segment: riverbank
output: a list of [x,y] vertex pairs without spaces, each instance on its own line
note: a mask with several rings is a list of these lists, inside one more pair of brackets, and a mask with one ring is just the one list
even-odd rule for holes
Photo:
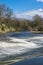
[[43,31],[30,31],[33,33],[39,34],[43,34]]

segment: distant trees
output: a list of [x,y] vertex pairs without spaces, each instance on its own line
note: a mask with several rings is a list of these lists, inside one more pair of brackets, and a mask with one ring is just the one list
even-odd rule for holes
[[[0,5],[0,29],[4,31],[6,28],[6,30],[10,31],[8,30],[12,31],[10,30],[17,31],[23,31],[27,30],[31,31],[29,30],[38,31],[43,31],[43,18],[39,17],[41,16],[36,15],[33,17],[33,21],[27,20],[20,20],[15,17],[13,17],[13,11],[9,8],[4,5]],[[9,29],[7,29],[7,28],[8,28]]]
[[20,28],[23,30],[27,30],[28,28],[28,22],[25,20],[24,20],[20,22]]
[[32,24],[33,22],[32,26],[33,24],[33,29],[38,31],[42,31],[43,29],[43,20],[40,16],[36,15],[33,17],[33,21]]

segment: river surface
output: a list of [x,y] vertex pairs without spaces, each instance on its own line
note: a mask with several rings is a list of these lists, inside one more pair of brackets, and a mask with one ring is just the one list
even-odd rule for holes
[[2,39],[0,35],[0,65],[9,65],[16,62],[27,59],[31,59],[37,57],[43,56],[43,34],[38,34],[32,33],[28,31],[24,32],[18,32],[7,35],[6,35],[3,37],[2,35]]

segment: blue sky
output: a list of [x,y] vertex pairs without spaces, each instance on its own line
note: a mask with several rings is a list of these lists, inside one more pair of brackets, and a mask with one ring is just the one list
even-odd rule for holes
[[[43,0],[0,0],[0,4],[4,4],[10,8],[13,9],[13,10],[16,14],[17,15],[20,17],[20,15],[23,16],[21,14],[26,15],[22,13],[26,13],[28,12],[29,15],[29,11],[31,13],[33,11],[37,11],[35,10],[40,11],[38,10],[42,11],[43,7]],[[21,13],[20,13],[20,12],[21,12]]]
[[40,2],[36,0],[0,0],[0,4],[5,4],[9,7],[14,10],[23,11],[32,10],[36,9],[43,8],[43,2]]

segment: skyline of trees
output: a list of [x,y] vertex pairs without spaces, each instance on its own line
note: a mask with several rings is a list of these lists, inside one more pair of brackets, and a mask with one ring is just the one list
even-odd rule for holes
[[9,31],[23,31],[27,30],[32,31],[30,30],[37,31],[43,31],[43,18],[41,18],[41,17],[37,15],[33,16],[33,20],[32,21],[24,19],[21,20],[16,18],[15,15],[13,18],[13,12],[14,14],[13,10],[7,7],[5,6],[7,5],[2,5],[4,4],[0,5],[0,30],[6,31],[5,30],[5,29],[8,30],[9,28]]

